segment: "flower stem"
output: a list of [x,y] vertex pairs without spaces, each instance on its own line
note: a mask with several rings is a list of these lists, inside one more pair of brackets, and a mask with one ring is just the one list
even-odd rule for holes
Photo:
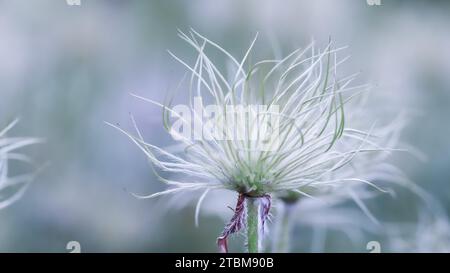
[[280,202],[279,207],[279,211],[277,224],[275,228],[275,232],[274,243],[273,251],[277,253],[286,253],[290,251],[290,244],[291,226],[291,222],[293,210],[293,205],[285,202]]
[[260,208],[260,203],[259,198],[247,198],[246,202],[247,208],[247,215],[246,219],[247,221],[246,225],[247,231],[247,248],[249,253],[257,253],[260,251],[260,247],[261,243],[260,242],[262,235],[260,232],[261,228],[260,227],[260,214],[259,216]]

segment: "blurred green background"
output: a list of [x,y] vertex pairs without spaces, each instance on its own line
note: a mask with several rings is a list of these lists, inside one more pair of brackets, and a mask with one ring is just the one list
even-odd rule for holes
[[[169,143],[169,136],[162,130],[160,109],[132,98],[128,93],[133,92],[161,102],[166,92],[177,84],[184,72],[183,68],[167,54],[166,48],[192,59],[193,54],[177,36],[177,29],[186,30],[192,27],[238,56],[242,56],[257,31],[262,35],[258,47],[273,47],[283,53],[310,42],[312,37],[321,45],[325,45],[330,36],[340,45],[350,45],[346,53],[352,56],[347,66],[349,73],[362,70],[361,82],[377,83],[376,96],[386,98],[374,115],[380,115],[385,112],[398,113],[404,110],[415,113],[402,139],[428,156],[424,163],[404,153],[395,157],[395,163],[403,169],[410,179],[419,184],[442,203],[448,215],[450,208],[450,31],[450,1],[418,1],[382,0],[382,6],[370,6],[363,0],[319,0],[309,1],[287,0],[216,0],[164,1],[142,0],[81,0],[81,6],[70,6],[63,0],[0,0],[0,126],[4,126],[16,116],[22,120],[12,134],[46,138],[45,144],[29,148],[27,153],[41,165],[48,164],[21,200],[0,212],[0,252],[67,252],[66,245],[68,241],[79,241],[83,252],[216,252],[215,240],[222,229],[226,218],[210,213],[202,213],[198,229],[194,224],[194,202],[178,209],[173,199],[137,200],[127,192],[148,193],[163,189],[163,185],[156,181],[142,153],[120,133],[104,124],[106,120],[130,130],[129,111],[135,115],[148,142],[163,146]],[[420,202],[410,194],[399,189],[397,198],[383,197],[370,200],[367,205],[378,218],[388,221],[408,221],[408,217],[414,218],[414,209]],[[388,241],[388,236],[367,233],[356,242],[350,242],[339,232],[330,232],[323,243],[323,251],[366,251],[366,242],[373,240]],[[296,226],[292,250],[304,252],[314,251],[311,228]],[[239,237],[232,240],[236,251],[240,246]],[[397,251],[382,244],[386,251]],[[217,204],[225,207],[232,204]]]

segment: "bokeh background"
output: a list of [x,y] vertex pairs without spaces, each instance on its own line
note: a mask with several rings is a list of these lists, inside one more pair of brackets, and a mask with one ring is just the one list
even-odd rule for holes
[[[0,0],[0,122],[1,128],[17,116],[22,120],[11,134],[46,138],[45,144],[27,148],[27,152],[43,169],[21,200],[0,212],[0,252],[67,252],[66,245],[69,241],[79,241],[83,252],[216,252],[215,241],[231,211],[225,216],[206,212],[201,214],[199,228],[194,225],[194,203],[168,198],[152,200],[137,200],[128,191],[145,194],[164,189],[152,174],[143,154],[119,132],[105,125],[104,121],[116,123],[127,129],[132,129],[129,112],[136,116],[148,142],[163,146],[171,142],[161,127],[161,110],[129,96],[133,92],[161,102],[167,91],[175,86],[183,75],[184,69],[166,53],[166,48],[192,59],[194,54],[177,36],[177,29],[187,30],[191,27],[218,43],[237,56],[242,56],[256,33],[260,32],[259,46],[282,54],[310,42],[312,37],[321,45],[326,45],[330,35],[337,45],[350,45],[346,51],[351,57],[345,68],[350,72],[361,71],[360,81],[376,83],[374,99],[374,117],[406,111],[413,114],[402,138],[403,142],[415,147],[427,157],[426,162],[407,154],[396,155],[393,160],[411,179],[431,194],[443,208],[443,215],[450,213],[450,1],[381,0],[382,6],[369,6],[365,0],[301,0],[202,0],[178,1],[128,0],[81,0],[81,6],[70,6],[63,0]],[[387,230],[395,222],[395,236],[388,232],[366,232],[351,242],[341,231],[329,230],[324,237],[325,227],[298,224],[294,228],[293,251],[304,252],[316,251],[367,252],[366,243],[373,240],[381,242],[382,251],[419,251],[427,247],[432,251],[439,232],[423,230],[436,224],[427,218],[428,211],[421,208],[423,202],[407,190],[398,187],[396,197],[383,196],[368,200],[367,205]],[[320,211],[303,214],[327,219],[333,212]],[[444,216],[437,228],[446,235],[447,222]],[[240,245],[238,236],[232,243],[237,252]],[[216,204],[211,199],[205,204],[225,206],[234,204]],[[416,216],[423,209],[425,217]]]

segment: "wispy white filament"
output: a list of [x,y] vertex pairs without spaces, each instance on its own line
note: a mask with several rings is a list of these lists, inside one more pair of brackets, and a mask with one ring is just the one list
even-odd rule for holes
[[0,210],[10,205],[21,198],[25,192],[33,176],[28,174],[11,177],[9,174],[9,164],[12,160],[30,163],[30,159],[26,156],[16,151],[23,147],[40,142],[40,139],[30,138],[6,137],[7,133],[17,124],[18,120],[15,120],[8,125],[2,130],[0,132]]

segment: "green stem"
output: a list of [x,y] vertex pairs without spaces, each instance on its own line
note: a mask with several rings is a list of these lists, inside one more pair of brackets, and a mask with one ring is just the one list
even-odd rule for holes
[[247,248],[249,253],[258,253],[259,251],[260,241],[263,234],[259,234],[259,211],[260,201],[256,198],[247,198],[246,201],[247,211],[247,215],[246,217],[247,221],[246,225],[247,231]]
[[275,228],[275,231],[273,252],[280,253],[286,253],[290,251],[290,242],[292,222],[293,204],[289,204],[285,202],[279,202],[279,211],[277,224]]

